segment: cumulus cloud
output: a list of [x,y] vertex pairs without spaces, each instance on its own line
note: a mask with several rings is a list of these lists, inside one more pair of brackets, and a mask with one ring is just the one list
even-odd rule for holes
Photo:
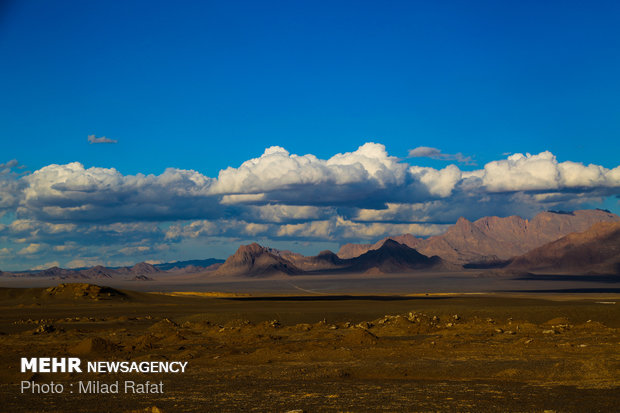
[[84,167],[81,163],[76,162],[64,165],[48,165],[21,179],[25,185],[18,211],[19,215],[46,221],[87,221],[104,222],[109,221],[171,220],[201,217],[210,214],[217,214],[220,210],[218,200],[208,194],[208,190],[213,180],[195,171],[169,168],[160,175],[123,175],[114,168]]
[[620,166],[610,170],[598,165],[586,165],[570,161],[560,162],[548,151],[537,155],[515,154],[501,160],[490,162],[476,171],[463,171],[453,164],[441,169],[410,165],[388,154],[383,144],[366,143],[355,151],[335,155],[325,161],[313,155],[294,155],[280,147],[268,147],[260,157],[248,160],[237,168],[230,167],[220,172],[217,178],[210,178],[196,171],[169,168],[160,175],[124,175],[113,168],[85,167],[77,162],[64,165],[50,165],[4,185],[9,195],[1,200],[14,207],[19,218],[44,222],[91,223],[149,221],[158,222],[207,219],[215,220],[233,216],[247,221],[292,223],[296,221],[329,219],[348,209],[383,210],[390,204],[417,204],[443,200],[448,204],[453,200],[475,202],[496,193],[539,192],[574,193],[578,191],[602,196],[617,193],[620,186]]
[[12,168],[17,167],[19,163],[18,162],[16,159],[13,159],[9,161],[4,163],[0,163],[0,169],[8,169]]
[[120,248],[119,252],[124,255],[131,255],[144,254],[149,252],[153,249],[149,246],[141,245],[137,246]]
[[408,177],[407,170],[408,166],[394,157],[389,156],[383,144],[366,143],[353,152],[338,154],[324,161],[311,154],[301,156],[293,154],[280,147],[268,147],[261,157],[248,160],[237,168],[230,167],[220,172],[217,179],[210,188],[210,193],[226,195],[235,194],[258,194],[257,200],[264,203],[273,202],[302,205],[313,204],[338,204],[356,202],[377,202],[389,188],[406,185]]
[[100,137],[96,137],[95,135],[88,135],[88,140],[89,144],[113,144],[118,143],[118,141],[113,139],[108,138],[104,136]]
[[59,267],[60,265],[61,264],[57,261],[52,261],[44,264],[35,266],[30,269],[34,271],[40,270],[43,270],[54,267]]
[[452,161],[452,160],[469,165],[477,165],[470,156],[465,156],[461,153],[452,154],[444,153],[440,150],[436,148],[432,147],[421,146],[410,150],[408,157],[413,158],[423,157],[447,161]]
[[566,161],[560,163],[551,152],[546,151],[536,155],[526,154],[514,154],[503,160],[488,162],[479,175],[485,188],[491,192],[542,191],[553,191],[565,189],[580,189],[591,190],[620,187],[620,166],[610,170],[601,166],[591,164],[586,166],[581,163]]
[[327,218],[334,215],[334,209],[329,207],[303,206],[295,205],[273,204],[269,204],[260,206],[252,205],[242,210],[240,216],[245,219],[263,222],[270,222],[277,223],[297,221],[317,220]]
[[374,237],[392,234],[410,233],[419,236],[435,235],[445,231],[446,225],[401,224],[377,222],[357,222],[336,216],[326,220],[319,220],[289,224],[274,223],[270,224],[258,224],[240,220],[194,221],[189,223],[172,225],[166,234],[167,239],[174,240],[220,237],[254,238],[258,236],[264,238],[275,239],[302,240],[306,239],[315,240],[330,240],[334,241],[341,240],[370,239]]
[[42,245],[38,243],[30,243],[29,245],[21,249],[18,253],[20,255],[26,255],[35,254],[39,252],[43,249]]
[[23,175],[15,170],[21,169],[17,160],[11,160],[4,163],[0,163],[0,216],[7,212],[16,208],[19,203],[25,184],[20,178]]
[[94,257],[87,257],[83,258],[80,258],[69,261],[66,265],[67,268],[80,268],[91,267],[99,265],[103,265],[103,261],[98,258]]
[[271,228],[269,225],[256,223],[235,219],[222,219],[217,221],[203,220],[198,220],[185,224],[175,224],[170,226],[166,232],[165,237],[168,240],[177,240],[185,238],[214,237],[227,236],[227,237],[254,236],[261,234],[266,234]]

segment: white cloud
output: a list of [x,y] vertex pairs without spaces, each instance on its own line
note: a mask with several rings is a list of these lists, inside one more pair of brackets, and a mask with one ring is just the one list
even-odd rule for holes
[[280,225],[275,235],[278,237],[297,238],[318,239],[330,240],[334,238],[337,227],[335,221],[312,221],[304,223]]
[[89,144],[113,144],[118,143],[118,141],[113,139],[108,138],[104,136],[102,137],[97,137],[94,135],[88,135],[88,140]]
[[19,169],[20,167],[19,163],[15,160],[11,160],[5,163],[0,163],[0,217],[6,212],[15,208],[18,204],[21,197],[24,184],[20,179],[21,173],[16,172],[15,169]]
[[252,194],[288,190],[298,190],[302,187],[312,187],[330,185],[341,186],[363,182],[369,186],[383,187],[405,183],[407,165],[399,162],[397,158],[388,155],[383,145],[374,143],[366,143],[353,152],[335,155],[327,160],[322,160],[313,155],[292,155],[281,147],[268,147],[262,156],[246,161],[238,168],[230,167],[220,172],[217,180],[210,189],[212,194]]
[[444,153],[440,150],[432,147],[421,146],[410,150],[408,155],[410,158],[423,157],[448,161],[454,160],[460,163],[464,163],[468,165],[475,165],[475,163],[470,156],[465,156],[461,153],[452,154]]
[[179,224],[171,225],[166,232],[165,236],[167,240],[175,240],[187,238],[211,237],[220,236],[227,236],[231,237],[244,236],[255,236],[259,234],[268,232],[272,227],[265,224],[256,223],[233,219],[229,220],[224,219],[216,221],[200,220],[195,221],[185,224]]
[[250,206],[245,210],[243,216],[248,219],[252,219],[260,221],[276,223],[305,220],[316,220],[333,215],[333,208],[323,207],[290,205],[274,204],[257,206]]
[[217,200],[208,196],[208,189],[213,180],[195,171],[167,168],[162,175],[123,175],[114,168],[86,168],[77,162],[64,165],[48,165],[23,178],[26,185],[18,211],[20,215],[34,217],[43,221],[58,220],[106,222],[111,221],[172,220],[182,218],[195,217],[219,209]]
[[32,267],[31,270],[37,271],[38,270],[43,270],[54,267],[59,267],[60,265],[61,264],[57,261],[51,261],[53,262],[48,262],[44,264]]
[[320,240],[369,239],[374,237],[405,233],[410,233],[420,236],[436,235],[446,230],[446,225],[428,224],[413,224],[405,223],[401,224],[378,222],[357,222],[336,216],[330,219],[304,222],[292,224],[281,224],[277,223],[259,224],[235,220],[203,221],[196,221],[183,225],[174,225],[169,228],[167,238],[171,240],[193,239],[198,238],[229,237],[252,238],[258,236],[270,239],[291,239],[300,240],[307,239]]
[[93,267],[98,265],[102,265],[104,264],[102,260],[96,257],[83,257],[85,258],[80,258],[69,261],[65,266],[67,268],[78,268]]
[[[304,220],[324,220],[338,215],[342,208],[373,210],[385,209],[387,204],[419,204],[443,199],[449,204],[451,199],[461,202],[476,202],[495,193],[528,192],[573,192],[577,190],[607,194],[617,193],[620,186],[620,167],[610,170],[598,165],[587,165],[570,161],[560,162],[549,151],[534,155],[514,154],[505,159],[491,162],[475,171],[461,171],[455,164],[439,169],[409,165],[388,154],[383,145],[368,142],[352,152],[337,154],[324,161],[313,155],[295,155],[278,146],[266,149],[262,156],[246,161],[240,167],[221,170],[217,179],[210,178],[196,171],[169,168],[160,175],[123,175],[114,168],[86,168],[80,163],[46,166],[18,180],[19,188],[9,189],[10,206],[18,203],[17,214],[20,219],[58,224],[62,220],[68,225],[83,222],[103,223],[149,221],[159,222],[202,219],[214,220],[234,216],[250,222],[277,222],[294,224]],[[54,228],[49,227],[43,232],[50,233]],[[57,227],[58,233],[66,230],[61,227]]]
[[120,248],[119,252],[124,255],[129,255],[144,254],[150,252],[151,252],[151,247],[147,246],[133,246],[131,247]]
[[370,223],[361,223],[342,219],[338,219],[337,224],[340,233],[339,238],[352,240],[359,239],[374,239],[383,237],[388,235],[403,234],[407,233],[423,237],[435,235],[445,232],[449,225],[429,224],[417,224],[385,223],[376,222]]
[[553,191],[561,189],[582,188],[586,189],[609,188],[620,188],[620,167],[610,170],[601,166],[591,165],[586,166],[581,163],[568,161],[560,163],[551,152],[546,151],[536,155],[518,153],[510,156],[504,160],[490,162],[486,164],[481,175],[483,185],[489,192],[514,191]]
[[[0,227],[0,242],[16,250],[20,260],[40,252],[48,262],[60,255],[66,259],[85,259],[103,255],[118,262],[146,254],[153,258],[168,245],[177,245],[185,240],[242,239],[335,241],[378,238],[386,235],[410,232],[420,236],[434,235],[461,216],[473,219],[486,215],[530,215],[545,209],[574,209],[584,203],[596,204],[607,196],[620,194],[620,166],[613,169],[570,161],[559,162],[552,153],[516,154],[488,163],[478,170],[464,171],[454,164],[441,169],[412,165],[388,154],[384,145],[368,142],[356,150],[321,159],[311,154],[295,155],[280,147],[267,148],[260,157],[248,160],[238,167],[223,169],[215,179],[195,171],[169,168],[159,175],[124,175],[114,168],[86,167],[77,162],[61,165],[52,164],[25,175],[14,171],[18,164],[13,160],[0,166],[0,213],[9,211]],[[416,149],[413,155],[433,155],[434,148]],[[2,260],[17,263],[17,257]]]
[[412,176],[413,176],[426,187],[431,195],[433,195],[444,198],[450,196],[455,187],[462,177],[462,174],[459,168],[454,165],[450,165],[445,168],[440,170],[426,167],[412,166],[409,170]]
[[20,255],[26,255],[35,254],[39,252],[43,249],[43,245],[38,243],[31,243],[26,247],[22,248],[18,253]]

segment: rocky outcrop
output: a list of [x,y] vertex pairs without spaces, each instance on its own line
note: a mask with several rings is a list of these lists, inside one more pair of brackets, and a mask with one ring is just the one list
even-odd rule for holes
[[417,270],[436,268],[442,265],[442,259],[436,256],[429,257],[420,253],[414,249],[390,239],[387,239],[379,249],[369,251],[358,257],[347,260],[345,270],[352,272],[366,272],[370,270],[376,273],[405,273]]
[[514,258],[506,268],[510,270],[519,270],[537,272],[566,272],[584,274],[592,273],[620,275],[620,222],[604,222],[595,224],[586,231],[570,234],[557,240],[534,249],[523,255]]
[[537,215],[530,221],[516,216],[502,218],[498,217],[485,217],[473,222],[461,217],[446,233],[426,239],[417,238],[409,234],[386,238],[374,244],[344,244],[337,255],[341,258],[351,258],[361,251],[377,249],[388,239],[393,239],[417,250],[427,256],[437,255],[446,261],[462,265],[468,263],[491,263],[523,254],[530,250],[574,232],[581,232],[600,222],[616,222],[620,220],[618,215],[602,210],[581,210],[572,212],[544,212]]
[[405,245],[392,240],[387,240],[379,249],[368,251],[360,256],[349,259],[342,259],[330,251],[323,251],[316,256],[307,257],[288,251],[279,251],[261,246],[256,243],[240,247],[214,274],[221,276],[258,276],[311,274],[350,273],[374,273],[378,275],[386,273],[405,273],[425,269],[438,268],[443,265],[443,261],[438,257],[428,257]]
[[301,274],[303,271],[296,267],[293,263],[262,246],[256,243],[242,246],[221,265],[214,273],[214,275],[237,276],[246,276],[257,277],[264,276]]

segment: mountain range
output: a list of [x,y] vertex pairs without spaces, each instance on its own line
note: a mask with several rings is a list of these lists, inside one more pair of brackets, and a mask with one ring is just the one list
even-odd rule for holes
[[443,234],[425,239],[406,234],[385,238],[373,244],[344,244],[337,254],[324,250],[315,256],[304,256],[295,252],[278,250],[254,243],[242,246],[225,261],[216,259],[196,260],[159,264],[139,263],[131,267],[111,267],[96,266],[91,268],[65,269],[54,267],[44,270],[13,273],[0,272],[2,276],[28,276],[61,279],[116,279],[149,281],[156,274],[195,273],[199,276],[246,277],[294,276],[299,275],[363,273],[369,274],[408,273],[422,270],[431,271],[441,270],[456,271],[466,268],[503,268],[509,272],[559,272],[609,274],[620,274],[620,216],[604,210],[581,210],[572,212],[542,212],[530,220],[514,216],[504,218],[496,217],[485,217],[472,222],[462,217]]
[[288,251],[278,251],[255,243],[248,245],[242,246],[219,267],[213,274],[223,276],[248,276],[255,277],[277,275],[319,274],[324,273],[335,274],[342,273],[404,273],[424,269],[438,269],[443,267],[443,260],[438,257],[428,257],[405,245],[392,240],[387,240],[380,248],[368,251],[360,256],[348,259],[342,259],[330,251],[324,251],[313,257],[308,257]]
[[620,221],[614,222],[603,222],[597,223],[584,232],[572,233],[557,240],[544,245],[512,259],[506,267],[508,269],[524,270],[539,272],[554,272],[608,274],[620,274]]
[[619,216],[608,211],[598,209],[594,210],[580,210],[572,212],[558,212],[550,211],[540,213],[530,220],[516,216],[504,217],[485,217],[472,222],[462,217],[443,234],[423,239],[407,234],[385,238],[373,244],[344,244],[336,254],[341,258],[351,258],[380,247],[388,238],[404,244],[428,256],[436,255],[448,262],[460,265],[487,265],[502,262],[513,257],[521,255],[533,249],[572,233],[585,231],[593,225],[600,222],[616,222],[620,220]]
[[151,280],[152,275],[163,273],[195,273],[214,270],[220,266],[225,260],[210,258],[203,260],[198,260],[180,261],[169,263],[152,264],[144,262],[138,263],[130,267],[107,267],[99,265],[93,267],[89,267],[66,269],[55,266],[44,270],[38,270],[14,272],[4,272],[0,271],[0,276],[23,277],[46,277],[56,279],[75,279],[79,280],[116,279],[135,280],[146,281]]

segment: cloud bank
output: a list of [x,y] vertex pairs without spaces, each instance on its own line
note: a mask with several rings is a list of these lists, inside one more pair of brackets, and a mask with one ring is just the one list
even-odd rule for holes
[[[610,169],[597,165],[558,160],[551,152],[516,154],[485,164],[482,168],[466,171],[453,164],[441,169],[419,166],[389,155],[385,147],[377,143],[366,143],[356,150],[321,159],[311,154],[297,155],[277,146],[267,148],[261,156],[220,171],[217,177],[208,177],[197,171],[170,168],[158,175],[123,175],[114,168],[86,167],[77,162],[62,165],[52,164],[28,174],[16,173],[17,161],[0,164],[0,213],[7,213],[14,218],[0,227],[0,248],[24,257],[51,253],[46,262],[51,262],[59,255],[93,257],[93,248],[110,247],[100,252],[119,256],[150,257],[187,240],[227,239],[232,243],[242,239],[305,240],[334,243],[375,239],[386,235],[406,232],[426,236],[440,233],[462,215],[472,220],[485,215],[515,215],[529,216],[546,209],[574,209],[583,204],[599,202],[606,197],[620,194],[620,166]],[[409,155],[466,160],[460,154],[448,155],[430,147],[417,147]]]

